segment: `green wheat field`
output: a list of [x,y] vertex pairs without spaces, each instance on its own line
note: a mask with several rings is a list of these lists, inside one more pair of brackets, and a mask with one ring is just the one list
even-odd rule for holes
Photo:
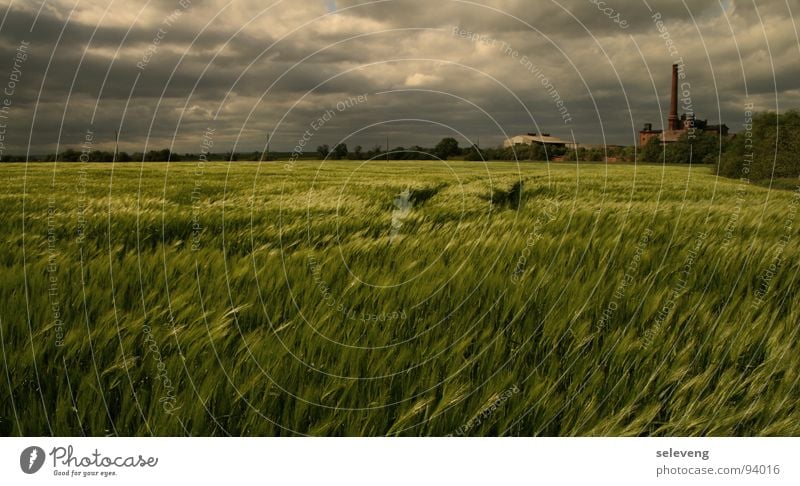
[[712,167],[372,161],[368,162],[237,163],[11,164],[3,165],[0,288],[0,435],[235,435],[300,435],[745,436],[800,435],[800,301],[797,207],[800,191],[768,189],[716,176]]

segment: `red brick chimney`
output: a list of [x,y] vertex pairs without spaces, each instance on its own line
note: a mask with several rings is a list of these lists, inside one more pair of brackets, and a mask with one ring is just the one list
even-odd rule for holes
[[680,121],[678,117],[678,65],[673,63],[672,70],[672,84],[671,97],[670,112],[668,120],[668,128],[671,130],[680,130]]

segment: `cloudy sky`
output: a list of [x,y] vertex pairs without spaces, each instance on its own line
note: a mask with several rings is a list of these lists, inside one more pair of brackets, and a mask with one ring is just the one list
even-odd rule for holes
[[[93,130],[95,148],[111,148],[114,129],[120,129],[123,150],[138,151],[171,147],[178,152],[199,152],[209,132],[216,152],[262,150],[271,136],[271,149],[289,151],[305,136],[308,147],[345,141],[350,147],[385,144],[388,136],[391,146],[432,145],[445,136],[455,136],[463,146],[479,141],[484,146],[501,144],[506,134],[543,132],[588,143],[634,144],[640,126],[649,121],[659,128],[667,117],[672,62],[684,61],[687,105],[701,118],[739,130],[748,100],[759,110],[786,110],[800,106],[800,44],[794,15],[800,16],[800,0],[606,0],[452,0],[292,0],[11,0],[0,12],[0,86],[6,90],[0,100],[9,107],[3,120],[5,153],[44,153],[81,145],[87,130]],[[27,50],[26,60],[16,54]]]

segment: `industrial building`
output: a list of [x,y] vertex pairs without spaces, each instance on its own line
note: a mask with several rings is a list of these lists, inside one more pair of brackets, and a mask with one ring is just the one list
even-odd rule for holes
[[654,130],[651,123],[646,123],[643,129],[639,133],[639,143],[640,147],[645,146],[652,138],[658,138],[664,144],[677,142],[681,136],[688,133],[692,130],[700,132],[713,132],[721,136],[727,136],[729,128],[724,124],[714,125],[709,125],[706,120],[698,120],[693,113],[678,115],[678,88],[679,64],[673,64],[672,69],[672,83],[670,107],[670,111],[666,130]]
[[568,149],[574,149],[576,146],[575,142],[563,140],[546,133],[539,134],[535,133],[529,133],[527,134],[514,136],[505,140],[504,145],[505,148],[509,148],[518,145],[539,145],[551,147],[564,147]]

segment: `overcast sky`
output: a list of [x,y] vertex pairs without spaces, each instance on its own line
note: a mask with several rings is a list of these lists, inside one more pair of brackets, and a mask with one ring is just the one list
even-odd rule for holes
[[[463,146],[479,141],[484,146],[501,144],[506,135],[540,131],[586,143],[634,144],[640,126],[649,121],[659,128],[668,115],[671,63],[684,60],[688,105],[703,119],[739,130],[748,99],[759,110],[786,110],[800,106],[800,45],[793,15],[800,15],[800,0],[646,0],[536,0],[386,0],[380,1],[346,0],[218,0],[13,0],[0,10],[0,88],[19,78],[11,94],[0,95],[0,103],[10,104],[5,123],[5,153],[43,153],[81,145],[87,130],[93,130],[95,148],[111,148],[114,128],[120,128],[122,150],[135,151],[172,147],[174,151],[199,153],[205,139],[214,141],[214,152],[262,150],[272,133],[271,149],[289,151],[305,136],[308,147],[345,141],[350,147],[379,144],[431,146],[444,136],[455,136]],[[15,55],[24,41],[29,43],[25,61]],[[660,13],[662,27],[653,22]]]

